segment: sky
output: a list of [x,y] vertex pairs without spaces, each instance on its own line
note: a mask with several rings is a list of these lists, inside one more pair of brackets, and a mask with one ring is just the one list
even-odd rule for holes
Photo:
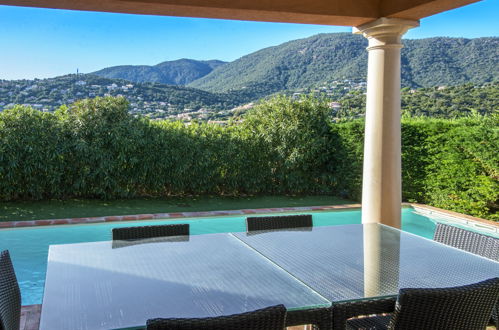
[[[270,23],[138,15],[102,13],[4,6],[0,6],[0,79],[28,79],[53,77],[70,73],[88,73],[107,67],[117,65],[154,65],[164,61],[185,58],[201,60],[215,59],[231,61],[263,48],[280,44],[287,41],[311,36],[319,33],[352,32],[350,27],[327,26],[281,23]],[[480,2],[429,17],[421,20],[421,26],[408,32],[404,38],[413,39],[440,36],[473,38],[499,35],[499,0],[486,0]]]

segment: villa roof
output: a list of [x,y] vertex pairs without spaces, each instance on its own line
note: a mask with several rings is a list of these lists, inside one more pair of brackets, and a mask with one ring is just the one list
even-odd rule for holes
[[257,21],[280,22],[333,25],[356,26],[384,17],[397,18],[416,20],[479,1],[480,0],[309,0],[305,1],[301,0],[0,0],[0,5],[7,5],[65,9],[140,14],[212,18]]

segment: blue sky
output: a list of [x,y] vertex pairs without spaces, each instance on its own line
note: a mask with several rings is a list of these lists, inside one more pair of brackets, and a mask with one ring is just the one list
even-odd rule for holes
[[[51,77],[76,72],[77,67],[83,73],[91,72],[108,66],[130,64],[142,64],[153,65],[166,60],[173,60],[181,58],[234,60],[251,52],[291,40],[310,36],[319,33],[342,32],[351,32],[351,28],[343,27],[291,24],[250,22],[204,19],[99,13],[0,6],[0,79],[26,79]],[[486,0],[481,2],[423,19],[420,27],[407,33],[406,38],[423,38],[437,36],[464,37],[469,38],[499,35],[499,0]]]

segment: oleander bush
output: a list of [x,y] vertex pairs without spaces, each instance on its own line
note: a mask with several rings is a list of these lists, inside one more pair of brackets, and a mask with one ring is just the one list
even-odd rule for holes
[[308,97],[304,97],[297,101],[291,101],[287,96],[278,96],[259,105],[245,117],[244,123],[237,128],[250,139],[258,140],[260,146],[259,151],[263,156],[261,160],[266,165],[264,170],[268,185],[264,192],[284,194],[321,193],[330,193],[335,190],[336,180],[334,173],[334,162],[330,162],[336,150],[329,122],[330,110],[325,100]]
[[55,115],[41,112],[27,107],[17,106],[12,109],[0,113],[0,198],[3,200],[57,198],[65,196],[60,192],[64,187],[64,173],[67,168],[67,164],[63,158],[66,153],[64,139],[62,135],[61,123]]
[[[104,199],[155,196],[207,194],[218,195],[290,194],[332,194],[357,200],[361,198],[362,162],[364,121],[356,120],[332,123],[327,102],[317,97],[305,97],[295,100],[281,96],[260,103],[246,115],[243,122],[222,126],[199,123],[188,125],[179,122],[157,121],[130,116],[126,99],[108,97],[83,100],[61,108],[54,113],[43,113],[21,105],[0,113],[0,201],[78,198],[99,198]],[[499,169],[499,116],[493,115],[488,117],[476,116],[458,119],[402,118],[402,135],[403,197],[405,201],[424,203],[498,221]]]

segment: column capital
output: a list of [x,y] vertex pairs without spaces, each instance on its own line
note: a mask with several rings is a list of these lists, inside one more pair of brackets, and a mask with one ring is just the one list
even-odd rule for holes
[[401,38],[410,28],[419,27],[419,21],[394,18],[387,18],[383,17],[373,21],[353,28],[353,34],[363,34],[369,41],[369,45],[368,50],[369,50],[381,47],[402,47]]

